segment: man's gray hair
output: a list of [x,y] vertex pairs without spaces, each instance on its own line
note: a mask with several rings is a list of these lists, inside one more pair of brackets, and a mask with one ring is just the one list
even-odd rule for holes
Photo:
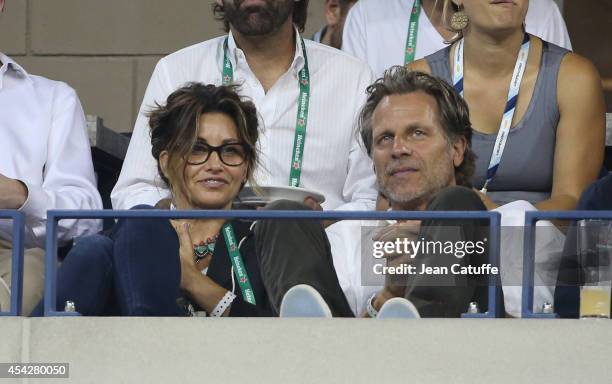
[[455,178],[458,185],[471,187],[471,178],[474,172],[476,157],[471,148],[472,127],[469,118],[469,111],[467,105],[461,96],[449,85],[445,81],[422,72],[412,71],[402,66],[394,66],[384,72],[384,76],[367,88],[368,97],[366,103],[362,109],[359,118],[359,131],[369,156],[371,156],[373,141],[373,134],[372,119],[374,111],[382,99],[387,96],[407,94],[420,91],[431,96],[436,100],[438,107],[440,124],[449,143],[453,143],[461,137],[465,138],[467,144],[462,164],[455,168]]

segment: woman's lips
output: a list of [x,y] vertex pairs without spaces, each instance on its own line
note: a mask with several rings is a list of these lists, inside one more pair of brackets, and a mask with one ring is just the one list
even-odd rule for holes
[[202,180],[201,179],[200,183],[209,188],[219,188],[228,184],[228,183],[225,179],[217,178],[207,178]]

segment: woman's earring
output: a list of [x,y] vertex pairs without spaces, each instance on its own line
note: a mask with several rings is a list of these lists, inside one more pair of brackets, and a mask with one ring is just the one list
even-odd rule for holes
[[469,22],[469,20],[468,16],[464,13],[462,9],[460,9],[452,15],[450,22],[450,27],[455,31],[460,31],[466,28]]

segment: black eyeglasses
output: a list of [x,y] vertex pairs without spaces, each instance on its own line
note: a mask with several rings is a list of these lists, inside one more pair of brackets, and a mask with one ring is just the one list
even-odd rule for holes
[[244,163],[248,157],[245,143],[229,143],[218,146],[214,146],[201,142],[197,142],[194,146],[186,162],[191,165],[199,165],[205,163],[209,159],[212,152],[216,152],[222,163],[228,166],[238,166]]

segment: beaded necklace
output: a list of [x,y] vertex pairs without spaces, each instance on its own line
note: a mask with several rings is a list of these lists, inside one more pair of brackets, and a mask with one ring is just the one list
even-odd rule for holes
[[193,244],[194,255],[194,259],[196,263],[204,259],[209,256],[212,256],[214,252],[216,242],[218,238],[218,234],[208,238],[204,241],[200,241],[200,244]]

